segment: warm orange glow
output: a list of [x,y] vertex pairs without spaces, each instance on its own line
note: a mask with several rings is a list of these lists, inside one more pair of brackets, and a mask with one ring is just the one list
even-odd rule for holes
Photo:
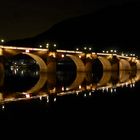
[[92,58],[91,54],[87,54],[86,57],[87,58],[93,59]]
[[50,93],[56,93],[56,88],[52,88],[54,89],[50,90]]
[[106,58],[111,59],[112,59],[112,57],[114,56],[110,55]]
[[50,52],[48,56],[50,56],[56,58],[56,53],[54,52]]
[[3,51],[1,47],[0,50],[0,56],[3,55]]
[[86,88],[87,90],[91,90],[92,86],[93,85],[87,85]]

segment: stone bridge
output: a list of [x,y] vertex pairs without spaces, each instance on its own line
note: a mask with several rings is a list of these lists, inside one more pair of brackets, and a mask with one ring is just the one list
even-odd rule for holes
[[40,72],[56,72],[56,67],[58,62],[65,60],[72,60],[75,65],[77,73],[78,72],[91,72],[95,69],[99,70],[98,69],[98,67],[95,62],[98,61],[98,62],[102,68],[103,71],[115,71],[126,70],[124,71],[136,70],[140,69],[140,59],[139,61],[136,57],[132,56],[131,57],[119,55],[115,53],[97,53],[93,52],[87,53],[80,51],[59,50],[53,51],[48,50],[50,49],[32,48],[23,47],[5,46],[0,46],[0,55],[1,57],[4,56],[8,57],[15,56],[19,54],[23,55],[27,55],[36,61],[39,66],[40,70]]

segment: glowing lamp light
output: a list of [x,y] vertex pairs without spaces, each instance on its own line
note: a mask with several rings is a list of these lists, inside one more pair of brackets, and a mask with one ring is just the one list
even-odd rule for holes
[[39,45],[40,48],[42,48],[42,45]]
[[54,53],[52,53],[52,57],[55,58],[56,58],[56,54]]
[[64,87],[62,87],[62,91],[64,91]]
[[31,52],[27,49],[27,50],[24,51],[27,53]]
[[1,39],[1,43],[4,43],[6,41],[3,39]]
[[66,91],[70,90],[68,89],[70,88],[66,88]]
[[25,94],[26,98],[30,98],[30,94],[26,94],[26,96]]
[[64,58],[64,54],[62,54],[61,57]]
[[56,102],[56,98],[54,98],[54,102]]
[[80,94],[78,93],[80,92],[76,91],[76,95]]
[[89,92],[89,96],[91,96],[91,92]]
[[6,109],[5,108],[4,104],[3,106],[2,104],[2,110]]
[[79,85],[79,89],[81,89],[81,85]]
[[4,50],[0,49],[0,55],[3,55],[3,51]]
[[42,96],[40,96],[39,99],[42,100]]

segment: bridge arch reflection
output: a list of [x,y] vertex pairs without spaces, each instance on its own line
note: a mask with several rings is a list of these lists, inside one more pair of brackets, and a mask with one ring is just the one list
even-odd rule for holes
[[131,67],[129,61],[128,61],[124,59],[120,59],[119,62],[119,70],[131,70]]
[[42,58],[34,54],[23,52],[22,54],[28,55],[29,56],[35,60],[39,66],[40,70],[40,72],[46,72],[47,70],[47,66]]
[[[108,88],[110,92],[114,91],[112,89],[114,88],[128,86],[132,87],[135,86],[135,82],[139,81],[140,79],[140,71],[138,71],[134,74],[133,74],[128,71],[122,71],[118,73],[107,72],[103,72],[102,76],[99,80],[98,82],[95,82],[92,76],[92,73],[86,74],[88,73],[83,73],[81,72],[76,74],[76,76],[72,83],[64,89],[59,88],[57,87],[57,83],[54,84],[56,76],[54,76],[50,81],[48,75],[43,73],[40,73],[40,75],[39,79],[34,86],[24,92],[25,98],[21,92],[21,96],[22,95],[20,98],[20,93],[8,94],[4,94],[1,89],[1,98],[0,103],[5,102],[15,101],[28,98],[27,99],[39,97],[41,96],[46,97],[54,95],[55,96],[59,96],[67,94],[71,94],[79,92],[85,92],[89,91],[89,92],[97,90],[106,90],[106,92],[108,92]],[[116,79],[115,84],[112,80]],[[51,90],[51,92],[48,91]]]

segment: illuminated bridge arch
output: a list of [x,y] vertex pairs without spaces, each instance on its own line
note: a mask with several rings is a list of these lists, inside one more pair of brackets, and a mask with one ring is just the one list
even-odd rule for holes
[[47,66],[42,58],[37,55],[30,53],[29,53],[24,52],[20,54],[24,54],[29,56],[35,60],[39,66],[40,70],[40,72],[47,72]]
[[67,54],[66,56],[70,58],[75,64],[77,69],[77,72],[84,72],[85,71],[85,67],[84,64],[81,59],[77,56]]
[[119,62],[119,70],[131,70],[131,67],[129,61],[128,61],[124,59],[120,59]]
[[99,56],[98,58],[101,63],[103,67],[103,71],[107,71],[112,69],[111,64],[107,58],[105,57],[103,57]]
[[137,70],[140,70],[140,61],[138,60],[137,59],[136,64]]

